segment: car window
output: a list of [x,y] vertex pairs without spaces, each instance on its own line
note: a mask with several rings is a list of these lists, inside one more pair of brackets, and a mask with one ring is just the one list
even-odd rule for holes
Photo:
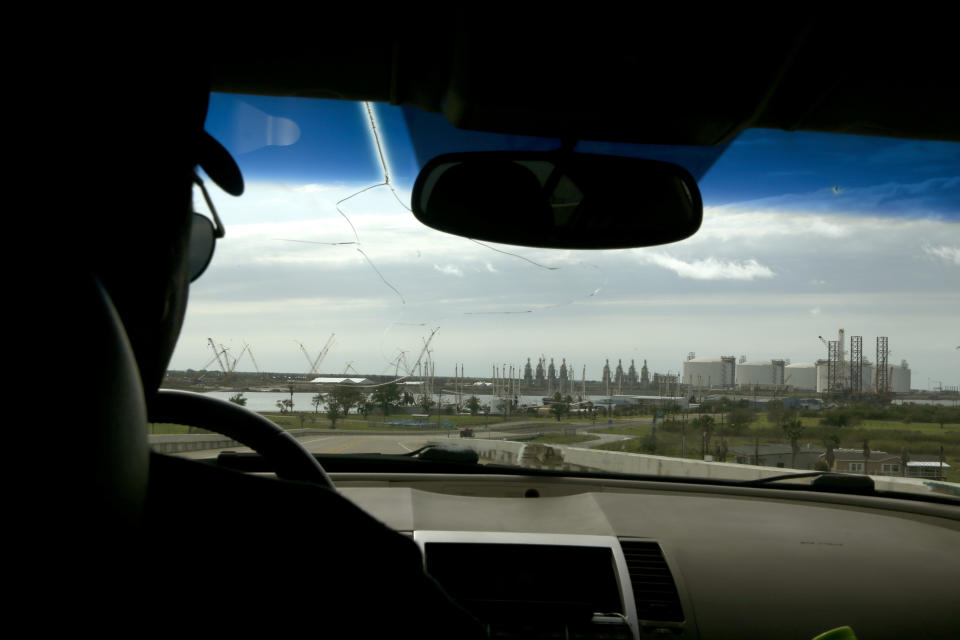
[[[206,129],[232,152],[246,178],[246,192],[239,199],[209,188],[226,230],[207,272],[191,288],[187,318],[164,384],[237,401],[296,432],[311,450],[322,453],[406,453],[435,440],[491,442],[488,460],[521,464],[533,444],[551,445],[569,468],[591,468],[567,448],[803,470],[816,468],[960,481],[960,333],[960,144],[802,132],[748,130],[724,147],[709,148],[582,142],[577,150],[664,159],[683,165],[699,180],[705,205],[703,227],[687,241],[666,246],[610,251],[563,251],[496,245],[441,233],[422,226],[409,211],[410,191],[420,166],[436,154],[456,150],[557,148],[554,140],[457,131],[437,115],[382,104],[213,94]],[[153,434],[196,436],[188,426],[152,425]],[[209,216],[198,193],[194,205]]]

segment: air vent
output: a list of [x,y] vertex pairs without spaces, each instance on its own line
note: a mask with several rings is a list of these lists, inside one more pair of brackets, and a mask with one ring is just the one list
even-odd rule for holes
[[621,540],[621,545],[626,561],[634,595],[639,620],[682,622],[684,618],[678,592],[673,578],[659,545],[654,542]]

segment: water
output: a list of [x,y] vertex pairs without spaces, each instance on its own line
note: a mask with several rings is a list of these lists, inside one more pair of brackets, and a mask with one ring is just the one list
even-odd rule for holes
[[[246,408],[256,412],[280,412],[276,402],[290,399],[290,392],[243,392],[243,397],[247,399]],[[294,411],[310,412],[314,411],[313,399],[316,393],[302,392],[293,393]],[[528,405],[541,406],[543,395],[523,395],[517,397],[520,405]],[[455,401],[455,395],[450,393],[433,394],[433,401],[445,405]],[[227,401],[236,392],[213,391],[204,394]],[[495,402],[495,398],[489,395],[476,395],[482,406],[491,406],[491,402]],[[599,395],[592,395],[587,398],[596,404],[606,401],[608,397]],[[326,404],[321,402],[317,410],[321,412],[326,412]],[[464,402],[472,395],[465,392],[462,396]],[[495,406],[490,408],[495,411]]]
[[911,400],[907,399],[903,400],[893,400],[891,404],[908,404],[931,405],[935,405],[955,407],[960,406],[960,399],[955,398],[953,399],[917,399]]

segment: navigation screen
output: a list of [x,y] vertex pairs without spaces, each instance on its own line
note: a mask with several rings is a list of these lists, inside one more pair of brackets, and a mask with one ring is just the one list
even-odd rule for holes
[[456,600],[482,620],[547,618],[570,620],[589,620],[594,613],[624,613],[612,555],[610,548],[549,545],[455,543],[425,543],[426,569]]

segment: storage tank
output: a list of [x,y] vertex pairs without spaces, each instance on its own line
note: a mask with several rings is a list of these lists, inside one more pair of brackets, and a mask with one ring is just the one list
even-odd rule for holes
[[894,365],[890,367],[890,373],[889,378],[890,386],[890,390],[895,393],[908,393],[911,389],[911,372],[906,361],[902,361],[901,365]]
[[694,388],[729,388],[733,386],[735,379],[735,371],[736,367],[735,358],[731,357],[721,357],[719,358],[695,358],[687,360],[683,364],[682,384]]
[[749,361],[738,364],[736,368],[736,386],[741,387],[761,387],[774,388],[783,386],[785,366],[783,360],[769,360],[767,361]]
[[818,360],[816,363],[816,392],[821,393],[827,391],[828,387],[828,364],[826,360]]
[[793,363],[785,367],[784,376],[784,384],[797,390],[808,391],[816,391],[818,387],[817,382],[817,365],[813,363]]

